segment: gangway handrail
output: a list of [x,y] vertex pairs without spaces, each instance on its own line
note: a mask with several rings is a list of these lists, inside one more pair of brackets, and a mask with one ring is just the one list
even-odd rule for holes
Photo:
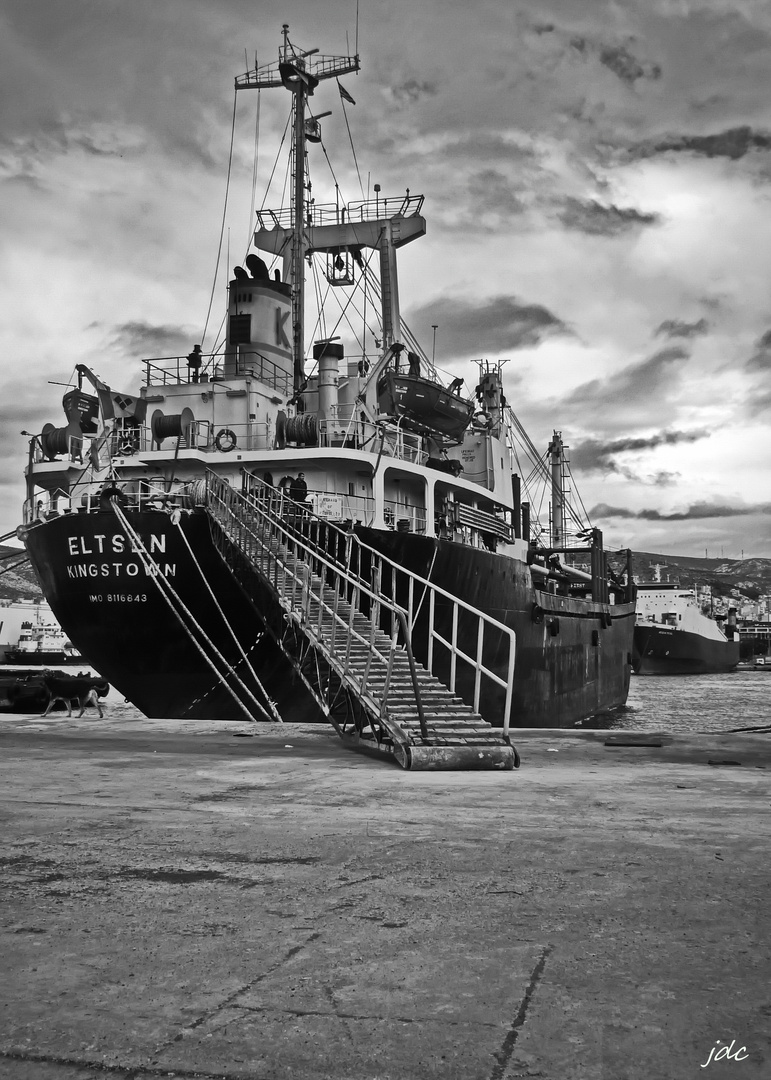
[[[494,617],[468,603],[435,583],[397,563],[363,541],[352,532],[347,532],[303,507],[302,514],[344,538],[348,553],[344,566],[334,561],[333,572],[342,571],[354,578],[358,587],[368,589],[366,581],[353,567],[351,548],[356,547],[361,567],[361,552],[366,552],[374,565],[387,566],[390,572],[393,592],[397,574],[403,575],[408,581],[408,607],[398,606],[405,612],[410,632],[414,627],[427,594],[429,599],[427,670],[432,671],[435,643],[442,645],[450,652],[450,691],[455,691],[457,659],[461,658],[474,669],[474,709],[478,712],[483,676],[505,690],[503,731],[508,734],[513,693],[513,679],[516,656],[516,635],[513,629]],[[313,549],[313,558],[323,558],[329,565],[329,552],[296,530],[288,531],[280,519],[266,514],[264,507],[270,504],[270,498],[282,500],[285,496],[244,468],[243,475],[251,508],[267,518],[272,526],[290,534],[293,543],[301,542],[304,547]],[[508,641],[507,675],[505,680],[483,662],[485,626],[497,632]],[[467,653],[458,644],[458,614],[460,608],[477,620],[477,644],[475,657]],[[440,634],[435,624],[435,603],[438,596],[452,605],[452,633],[449,639]],[[423,589],[416,606],[415,600],[416,586]],[[209,476],[219,479],[216,474],[207,469],[207,485]]]
[[[292,582],[291,595],[283,598],[289,602],[290,614],[297,618],[297,609],[301,612],[300,622],[307,631],[311,624],[311,600],[318,605],[316,636],[350,677],[350,644],[355,639],[367,646],[369,659],[361,680],[360,696],[368,698],[382,719],[387,718],[387,702],[394,654],[399,636],[392,632],[390,652],[385,656],[377,647],[374,640],[376,620],[372,618],[369,640],[354,627],[354,617],[358,612],[356,603],[350,602],[350,618],[346,621],[337,609],[340,596],[339,588],[334,587],[335,604],[330,604],[324,594],[326,576],[329,572],[354,590],[354,595],[366,592],[373,607],[384,606],[392,613],[403,633],[422,737],[428,737],[420,686],[411,647],[409,627],[406,614],[401,607],[346,571],[320,551],[231,487],[225,480],[209,470],[207,474],[207,490],[230,516],[241,533],[246,532],[259,546],[268,559],[274,562],[277,576],[278,566]],[[240,498],[252,511],[257,510],[272,535],[281,532],[288,543],[305,551],[309,561],[300,561],[300,573],[270,548],[268,543],[238,515],[234,507]],[[371,659],[374,655],[386,665],[386,674],[380,702],[366,689]],[[345,630],[347,646],[342,664],[335,648],[335,629],[339,626]],[[325,610],[333,619],[331,641],[326,641],[321,632],[322,614]],[[316,591],[312,588],[310,577],[314,562],[319,566],[320,587]],[[237,546],[244,552],[243,538],[240,534]]]

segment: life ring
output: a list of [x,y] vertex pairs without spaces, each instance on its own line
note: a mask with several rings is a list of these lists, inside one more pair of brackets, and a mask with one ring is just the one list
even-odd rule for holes
[[214,445],[217,450],[225,453],[234,450],[237,444],[237,438],[234,432],[229,429],[221,429],[217,434],[214,440]]
[[123,457],[128,456],[132,456],[135,452],[135,448],[133,444],[129,442],[126,442],[119,446],[118,451],[118,455]]
[[486,431],[491,429],[493,425],[493,418],[485,411],[481,409],[475,412],[472,417],[472,424],[476,429]]

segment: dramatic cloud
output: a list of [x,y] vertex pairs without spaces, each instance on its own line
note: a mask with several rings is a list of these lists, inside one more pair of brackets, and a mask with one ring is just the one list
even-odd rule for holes
[[194,343],[190,329],[166,325],[156,326],[141,322],[128,322],[114,328],[113,339],[114,346],[133,358],[186,355]]
[[599,56],[600,62],[623,81],[630,85],[642,78],[655,80],[661,77],[661,67],[657,64],[642,63],[625,48],[605,46],[601,48]]
[[642,212],[632,208],[624,208],[613,205],[603,205],[595,200],[585,200],[569,197],[565,201],[563,211],[559,214],[561,222],[569,228],[593,235],[614,236],[639,226],[655,224],[661,219],[659,214]]
[[638,363],[629,365],[605,380],[595,379],[577,386],[567,397],[567,402],[574,406],[589,406],[595,409],[602,403],[612,403],[615,407],[627,401],[642,412],[642,403],[651,400],[659,411],[664,401],[655,399],[661,388],[671,389],[676,373],[674,369],[689,358],[690,352],[679,346],[670,346],[660,350],[650,357]]
[[[469,182],[469,192],[475,211],[475,220],[484,224],[489,228],[499,227],[501,217],[508,218],[521,214],[524,209],[524,205],[514,192],[510,181],[507,176],[496,170],[488,168],[472,176]],[[485,215],[489,215],[494,219],[486,224]]]
[[678,320],[666,320],[659,325],[656,331],[656,335],[665,335],[671,338],[690,338],[708,333],[709,324],[705,318],[702,318],[694,323],[690,323]]
[[722,157],[735,160],[743,157],[752,150],[771,150],[771,134],[764,131],[755,131],[748,126],[742,126],[715,134],[702,136],[692,135],[669,136],[648,148],[646,152],[661,153],[672,152],[698,154],[709,158]]
[[635,511],[602,503],[598,504],[589,511],[589,517],[599,519],[607,519],[614,518],[669,522],[739,517],[771,514],[771,503],[762,503],[746,506],[733,506],[701,502],[690,505],[685,511],[663,513],[655,509],[646,509]]
[[757,371],[766,374],[771,372],[771,349],[763,351],[760,351],[755,354],[746,362],[745,369],[749,372],[753,372]]
[[751,416],[758,417],[771,412],[771,388],[767,390],[752,394],[749,399],[747,405],[748,410]]
[[[695,431],[666,431],[645,437],[622,438],[606,441],[591,438],[585,439],[571,448],[571,465],[586,472],[598,471],[606,473],[617,472],[623,475],[631,475],[631,470],[616,460],[617,455],[632,452],[640,452],[655,449],[662,446],[672,446],[683,443],[693,443],[710,436],[711,432],[703,429]],[[663,484],[672,482],[674,474],[658,473],[654,482]]]
[[430,340],[430,326],[437,323],[443,346],[443,354],[448,357],[479,357],[504,354],[508,351],[536,345],[548,337],[572,334],[566,324],[544,306],[520,302],[516,297],[499,296],[476,304],[458,298],[442,297],[409,313],[408,322],[416,327],[420,325],[427,329],[422,335],[425,340]]
[[[583,36],[576,35],[570,38],[569,47],[584,58],[597,58],[600,64],[609,70],[627,85],[632,86],[639,79],[655,80],[660,78],[662,72],[660,65],[641,61],[622,45],[615,46],[592,41]],[[536,33],[547,32],[534,27]],[[547,27],[551,31],[554,27]]]
[[744,363],[744,370],[751,379],[746,397],[748,413],[753,417],[760,417],[771,410],[771,330],[767,330],[760,337],[756,346],[756,352]]
[[745,370],[751,373],[758,372],[765,374],[771,372],[771,329],[764,332],[758,340],[756,346],[756,352],[745,362]]
[[421,81],[414,78],[410,78],[400,84],[392,86],[389,91],[393,99],[401,106],[414,106],[422,97],[433,96],[437,93],[437,85],[428,81]]

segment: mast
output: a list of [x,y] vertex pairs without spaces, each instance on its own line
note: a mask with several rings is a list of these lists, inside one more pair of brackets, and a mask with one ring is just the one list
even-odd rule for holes
[[321,81],[359,70],[359,58],[318,55],[318,49],[299,50],[289,41],[289,24],[282,24],[283,44],[279,50],[279,62],[256,67],[235,79],[236,90],[265,88],[283,86],[293,94],[293,117],[292,182],[290,280],[292,305],[294,382],[295,393],[300,390],[304,382],[304,260],[309,246],[307,230],[312,224],[306,216],[306,133],[305,129],[307,100]]
[[[302,78],[295,78],[291,87],[293,94],[293,146],[291,163],[293,183],[293,229],[291,267],[294,381],[295,392],[299,392],[304,376],[304,317],[305,295],[304,259],[306,248],[305,225],[305,192],[306,172],[305,111],[307,96],[307,85]],[[288,25],[284,23],[284,67],[289,65]],[[304,63],[299,61],[298,70],[304,70]],[[292,81],[291,75],[287,81]]]
[[565,503],[563,479],[563,444],[560,432],[554,431],[552,440],[548,448],[550,456],[551,469],[552,511],[552,546],[556,548],[563,547],[565,540]]

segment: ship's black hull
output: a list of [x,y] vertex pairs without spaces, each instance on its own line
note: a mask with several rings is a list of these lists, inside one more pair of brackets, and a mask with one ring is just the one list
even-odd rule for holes
[[[45,595],[55,615],[71,641],[119,692],[150,717],[234,720],[245,718],[254,708],[249,693],[263,703],[265,698],[251,673],[250,665],[287,722],[317,720],[317,708],[264,628],[254,605],[219,555],[212,541],[208,519],[204,513],[185,514],[177,527],[164,512],[130,513],[130,522],[188,611],[180,621],[128,542],[112,512],[64,516],[31,529],[26,538],[27,549]],[[203,627],[213,647],[224,658],[213,660],[233,692],[227,689],[194,643],[195,627]],[[226,671],[231,665],[248,692]]]
[[[177,525],[162,511],[129,514],[130,522],[189,613],[180,621],[128,542],[112,512],[63,516],[30,529],[25,542],[49,604],[71,641],[112,685],[148,716],[238,719],[252,712],[249,693],[263,701],[249,665],[286,721],[323,720],[317,705],[276,644],[284,613],[272,588],[255,574],[234,573],[217,551],[205,512],[186,513]],[[631,664],[634,605],[608,606],[534,590],[525,564],[486,551],[409,534],[360,529],[361,538],[401,565],[427,577],[461,599],[489,613],[515,630],[518,644],[511,726],[566,727],[624,704],[627,696]],[[234,692],[224,686],[182,625],[202,628],[221,658],[216,664]],[[481,712],[494,724],[503,723],[502,704],[494,694],[483,700]],[[416,627],[416,651],[421,659],[421,620]],[[232,664],[248,692],[226,670]],[[493,641],[489,648],[494,662],[498,645]],[[466,698],[469,691],[460,681],[459,692]]]
[[[489,551],[402,533],[358,528],[361,538],[393,561],[437,584],[463,601],[486,612],[516,632],[515,680],[510,723],[517,727],[571,727],[580,721],[615,710],[626,702],[631,671],[634,604],[610,605],[533,589],[530,570],[524,563]],[[503,694],[488,692],[486,709],[484,694],[482,712],[490,722],[501,723]],[[425,652],[418,635],[416,654],[423,660]],[[505,667],[499,666],[499,674],[505,677]]]
[[636,675],[678,675],[726,673],[735,669],[740,659],[740,644],[735,641],[721,641],[707,638],[692,632],[673,628],[643,625],[635,627],[634,636],[633,669]]

